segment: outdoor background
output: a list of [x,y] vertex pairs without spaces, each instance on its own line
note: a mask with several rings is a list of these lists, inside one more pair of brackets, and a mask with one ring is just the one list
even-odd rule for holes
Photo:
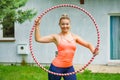
[[[120,42],[120,8],[119,3],[120,5],[120,0],[28,0],[24,3],[23,2],[27,0],[22,0],[14,2],[15,6],[17,6],[17,8],[10,8],[12,3],[9,2],[14,0],[8,0],[8,2],[4,1],[5,0],[1,0],[0,7],[1,12],[0,15],[0,65],[36,65],[36,64],[31,55],[29,48],[29,36],[31,29],[34,25],[34,21],[41,13],[47,9],[56,5],[63,4],[72,4],[80,7],[84,9],[90,13],[95,19],[98,25],[100,33],[100,46],[99,55],[97,55],[92,63],[88,68],[93,72],[116,73],[120,73],[120,46],[119,48]],[[68,14],[71,19],[72,32],[79,35],[80,36],[85,40],[90,42],[91,43],[95,46],[96,46],[97,40],[96,30],[94,25],[90,18],[83,12],[79,10],[73,8],[67,7],[61,7],[63,8],[58,8],[51,11],[42,17],[42,20],[40,25],[41,31],[41,35],[43,36],[56,33],[59,33],[60,29],[58,24],[60,16],[63,14]],[[55,51],[57,50],[55,45],[51,43],[49,44],[43,44],[35,42],[34,37],[34,33],[33,35],[32,42],[34,54],[38,62],[42,64],[42,65],[46,65],[49,66],[49,65],[54,58],[56,54]],[[91,52],[87,49],[81,46],[77,45],[77,49],[75,55],[73,63],[75,67],[75,69],[79,69],[82,66],[87,63],[92,56]],[[16,14],[18,14],[14,19],[10,17],[8,14],[13,14],[12,16],[16,15],[13,10],[18,11],[20,11]],[[4,29],[4,27],[2,26],[9,27],[10,29]],[[17,5],[21,3],[25,5],[18,7],[21,5]],[[23,12],[30,9],[33,11]],[[3,70],[1,69],[0,75],[1,75]],[[5,80],[1,78],[0,78],[0,80]],[[8,16],[4,16],[7,14]],[[10,30],[11,28],[12,27],[12,30]]]

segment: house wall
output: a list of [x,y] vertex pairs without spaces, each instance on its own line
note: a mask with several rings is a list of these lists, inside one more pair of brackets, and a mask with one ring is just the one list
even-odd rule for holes
[[[120,0],[85,0],[85,2],[84,4],[80,4],[79,0],[29,0],[25,7],[21,8],[24,9],[34,8],[38,13],[30,22],[28,21],[22,24],[16,23],[15,26],[15,42],[0,42],[0,62],[3,63],[7,63],[5,62],[12,63],[20,63],[22,60],[22,56],[25,58],[26,62],[30,63],[34,63],[34,62],[29,50],[29,37],[30,31],[34,23],[35,18],[40,15],[43,11],[53,6],[60,4],[73,4],[85,9],[86,10],[95,18],[97,25],[98,23],[100,34],[101,39],[100,44],[100,48],[99,55],[95,57],[95,59],[93,62],[93,64],[105,64],[109,63],[110,46],[109,29],[109,17],[108,13],[120,13],[120,8],[119,3],[120,5]],[[41,30],[41,35],[43,36],[60,32],[60,29],[58,23],[60,16],[65,13],[69,15],[71,19],[71,31],[76,34],[77,34],[83,38],[85,40],[91,42],[95,47],[96,45],[97,39],[95,27],[93,23],[89,17],[81,11],[78,10],[73,8],[67,7],[68,8],[65,7],[61,8],[55,9],[49,12],[44,16],[43,17],[40,26]],[[51,62],[55,56],[56,47],[53,43],[45,44],[35,42],[34,37],[34,33],[33,36],[32,43],[33,47],[33,51],[36,58],[40,63],[51,63]],[[77,48],[74,59],[74,64],[83,64],[87,63],[90,58],[92,57],[91,52],[87,49],[78,45],[77,44]],[[21,44],[27,44],[27,55],[24,55],[18,54],[17,46]]]

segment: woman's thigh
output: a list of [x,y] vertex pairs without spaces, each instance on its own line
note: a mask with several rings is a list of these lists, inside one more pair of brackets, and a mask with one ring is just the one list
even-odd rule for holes
[[[58,73],[63,73],[64,71],[64,69],[56,67],[55,66],[51,64],[50,68],[49,69],[50,71]],[[61,78],[61,76],[59,76],[52,74],[48,73],[48,80],[60,80]]]

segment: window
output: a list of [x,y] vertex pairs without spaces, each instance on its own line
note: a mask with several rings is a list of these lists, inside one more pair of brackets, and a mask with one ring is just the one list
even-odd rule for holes
[[3,22],[0,26],[0,41],[14,41],[14,31],[15,33],[14,27],[14,23],[9,16],[6,16],[3,20]]
[[8,25],[4,25],[3,30],[3,38],[9,38],[7,37],[12,38],[14,38],[14,22],[12,22],[9,24],[9,28]]
[[120,60],[120,16],[110,16],[110,59],[113,60]]

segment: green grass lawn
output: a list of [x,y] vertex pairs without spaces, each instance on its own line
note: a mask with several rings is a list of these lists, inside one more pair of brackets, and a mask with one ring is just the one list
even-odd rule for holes
[[[47,77],[47,72],[43,71],[43,70],[36,66],[4,66],[0,65],[0,80],[48,80]],[[82,73],[78,73],[77,76],[77,80],[120,80],[120,74],[109,74],[105,73],[107,74],[103,73],[92,73],[91,71],[87,70],[86,70]]]

